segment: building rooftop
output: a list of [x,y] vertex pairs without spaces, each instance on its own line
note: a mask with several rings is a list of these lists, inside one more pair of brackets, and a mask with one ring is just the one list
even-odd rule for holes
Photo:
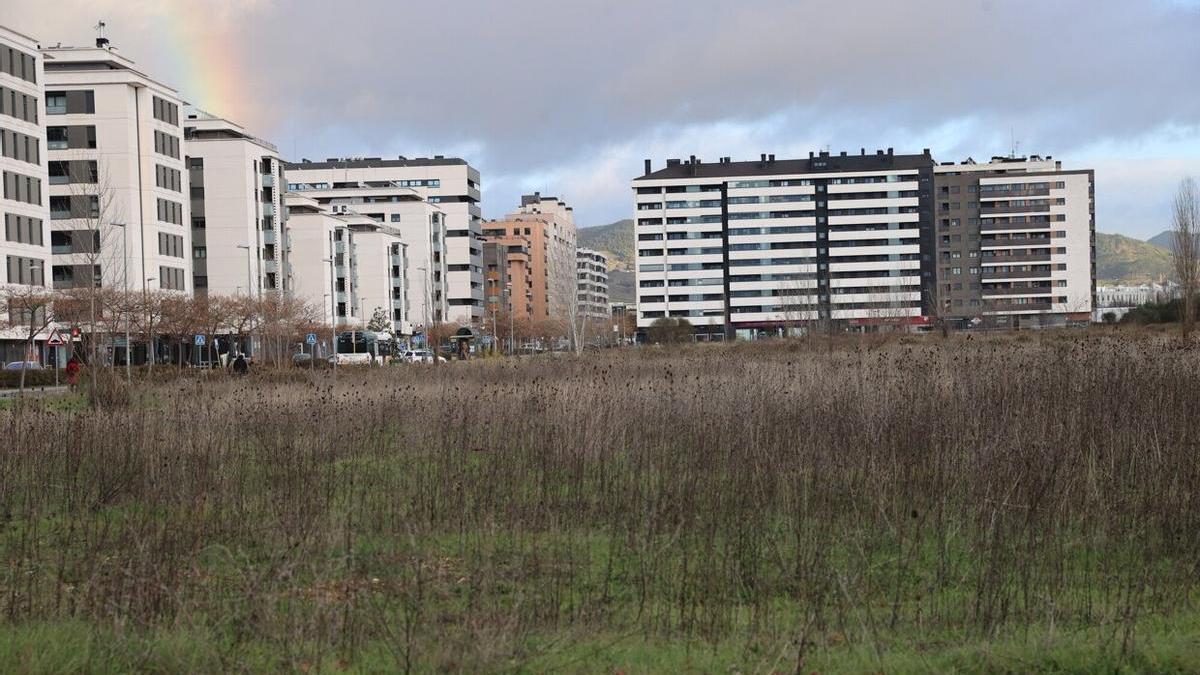
[[837,171],[870,171],[882,169],[898,169],[905,170],[932,167],[934,163],[929,150],[925,149],[922,154],[896,155],[890,147],[867,155],[864,148],[857,154],[841,153],[835,156],[827,152],[813,153],[806,159],[788,159],[776,160],[774,155],[762,155],[758,161],[731,161],[727,156],[714,163],[705,163],[694,156],[686,160],[668,159],[666,167],[655,171],[650,171],[651,161],[646,159],[646,173],[634,181],[682,178],[801,174]]
[[302,159],[299,163],[293,162],[286,163],[286,169],[291,170],[322,169],[411,167],[469,165],[466,161],[460,158],[437,156],[430,158],[408,158],[401,156],[396,159],[385,159],[377,157],[328,158],[324,161],[312,161],[308,159]]
[[189,107],[185,112],[185,117],[181,122],[188,140],[244,139],[255,143],[274,152],[278,152],[277,147],[268,141],[254,136],[247,131],[241,125],[199,109]]

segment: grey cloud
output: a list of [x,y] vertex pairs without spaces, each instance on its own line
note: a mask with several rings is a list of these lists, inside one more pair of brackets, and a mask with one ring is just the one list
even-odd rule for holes
[[[822,138],[833,146],[900,145],[965,119],[988,147],[936,147],[940,155],[983,154],[1005,148],[1011,128],[1030,150],[1060,154],[1107,139],[1148,134],[1167,125],[1194,126],[1200,118],[1200,91],[1191,85],[1200,56],[1200,13],[1189,3],[1004,0],[747,1],[483,0],[448,2],[281,0],[275,2],[211,3],[223,9],[203,30],[215,33],[243,68],[242,109],[263,135],[275,136],[284,150],[317,157],[339,152],[421,154],[434,149],[478,147],[480,156],[469,158],[509,190],[525,176],[586,173],[606,148],[731,120],[754,124],[776,115],[780,127],[754,138],[787,146],[795,139]],[[90,19],[65,25],[61,17],[90,16],[96,3],[83,0],[5,0],[0,20],[48,41],[90,41]],[[116,43],[155,73],[178,66],[156,62],[171,51],[145,14],[172,12],[171,4],[105,2],[101,3]],[[697,137],[690,145],[704,152],[709,140]],[[503,212],[508,204],[486,205],[490,213]],[[636,158],[626,173],[640,170]]]

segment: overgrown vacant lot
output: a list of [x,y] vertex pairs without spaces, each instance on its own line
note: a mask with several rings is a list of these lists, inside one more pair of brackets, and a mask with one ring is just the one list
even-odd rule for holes
[[5,450],[0,461],[0,664],[25,671],[257,671],[262,670],[623,672],[1192,671],[1200,661],[1200,430],[1200,354],[1157,338],[1121,339],[1082,333],[1031,338],[938,339],[714,347],[352,372],[280,375],[152,385],[129,406],[95,413],[50,400],[0,414]]

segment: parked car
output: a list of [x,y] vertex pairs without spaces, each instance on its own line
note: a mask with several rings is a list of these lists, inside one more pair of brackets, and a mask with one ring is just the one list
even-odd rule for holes
[[299,366],[308,366],[312,363],[313,357],[311,353],[303,352],[297,352],[292,355],[292,364]]
[[[402,358],[406,363],[433,363],[435,356],[428,350],[422,348],[417,350],[409,350],[405,351]],[[442,363],[446,362],[445,357],[437,356],[437,362]]]
[[40,363],[32,361],[14,361],[5,365],[5,370],[12,371],[19,371],[23,369],[28,370],[39,370],[44,369]]

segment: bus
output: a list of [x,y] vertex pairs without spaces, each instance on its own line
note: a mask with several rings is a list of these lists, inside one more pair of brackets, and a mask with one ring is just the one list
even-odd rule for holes
[[338,334],[336,342],[336,360],[338,365],[369,364],[384,364],[390,362],[394,356],[396,351],[395,339],[388,333],[371,331],[345,331]]

